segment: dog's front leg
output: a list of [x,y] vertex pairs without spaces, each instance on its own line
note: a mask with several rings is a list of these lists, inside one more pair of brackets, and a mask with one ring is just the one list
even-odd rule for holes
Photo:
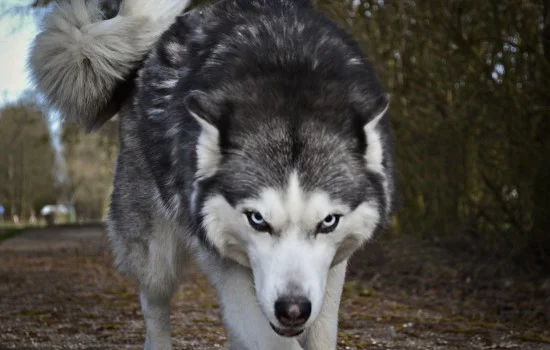
[[287,338],[279,336],[273,331],[261,309],[256,298],[252,274],[250,270],[235,264],[227,264],[211,263],[207,270],[216,288],[221,301],[224,321],[228,330],[230,350],[303,350],[296,338]]
[[305,350],[335,350],[337,345],[338,325],[338,316],[340,301],[346,274],[347,260],[335,266],[330,270],[327,282],[327,287],[323,307],[319,316],[300,338],[300,342]]
[[146,289],[142,289],[140,296],[141,308],[144,316],[146,327],[146,340],[144,350],[172,350],[171,334],[170,317],[171,296],[159,296],[147,291]]

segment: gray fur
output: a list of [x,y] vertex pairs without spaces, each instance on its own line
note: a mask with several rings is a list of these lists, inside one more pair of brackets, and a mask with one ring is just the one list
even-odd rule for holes
[[[118,269],[140,282],[142,309],[147,327],[146,349],[170,349],[170,300],[179,285],[187,257],[194,256],[218,292],[232,349],[332,349],[336,348],[338,309],[347,259],[376,231],[385,228],[394,209],[394,177],[390,120],[386,112],[388,100],[367,58],[347,33],[312,8],[310,1],[272,0],[224,0],[176,17],[175,22],[151,45],[149,27],[119,27],[119,35],[98,36],[87,57],[100,57],[102,63],[94,66],[73,64],[33,67],[35,80],[52,105],[62,109],[67,117],[78,115],[85,126],[98,125],[103,119],[98,106],[120,105],[120,146],[107,229]],[[301,329],[285,329],[274,316],[271,303],[277,293],[304,294],[312,301],[312,315]],[[33,51],[31,62],[50,61],[52,57],[72,58],[60,43],[69,39],[57,26],[46,26]],[[254,232],[245,219],[250,205],[268,206],[282,204],[267,211],[267,215],[282,211],[282,223],[276,224],[267,232]],[[321,234],[315,220],[322,220],[307,210],[314,207],[325,214],[342,213],[344,230]],[[153,1],[143,0],[141,9],[155,19],[162,10]],[[120,18],[124,22],[139,18],[126,1],[120,9],[131,16]],[[51,16],[73,24],[62,7]],[[127,87],[122,99],[114,93],[121,84]],[[94,17],[99,29],[111,22]],[[73,29],[85,32],[86,26],[75,25]],[[253,246],[259,244],[263,248],[261,255]],[[271,287],[271,279],[282,284]],[[113,48],[106,54],[103,45]],[[270,271],[273,279],[262,276]],[[56,45],[47,44],[52,36]]]
[[136,10],[143,1],[137,0],[132,5],[122,4],[119,15],[110,19],[105,19],[97,0],[93,0],[85,4],[83,0],[72,0],[68,2],[57,3],[51,13],[46,16],[42,24],[41,32],[36,38],[30,53],[29,68],[36,90],[44,96],[50,106],[59,110],[65,119],[79,123],[89,130],[96,128],[115,114],[120,106],[120,101],[113,101],[113,97],[122,98],[118,90],[142,61],[144,56],[153,46],[162,32],[171,24],[171,20],[187,6],[189,1],[178,1],[166,2],[173,14],[156,17],[144,11]]

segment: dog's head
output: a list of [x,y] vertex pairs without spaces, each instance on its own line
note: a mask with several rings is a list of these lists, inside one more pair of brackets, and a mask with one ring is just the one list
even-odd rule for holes
[[392,206],[390,197],[392,182],[387,149],[383,125],[388,103],[385,94],[375,99],[366,115],[360,115],[338,103],[338,108],[301,108],[293,97],[285,103],[233,100],[230,107],[219,108],[220,103],[210,104],[208,95],[191,94],[187,108],[201,126],[202,131],[196,147],[198,179],[196,183],[192,206],[200,218],[205,240],[222,255],[252,269],[257,298],[265,314],[275,331],[281,335],[294,336],[313,322],[322,308],[329,269],[346,259],[386,221]]

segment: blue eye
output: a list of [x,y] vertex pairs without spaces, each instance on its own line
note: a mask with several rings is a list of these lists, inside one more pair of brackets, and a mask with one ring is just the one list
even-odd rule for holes
[[252,227],[256,230],[262,232],[266,232],[271,230],[270,225],[268,224],[260,213],[256,211],[249,211],[245,213],[245,214],[251,227]]
[[331,214],[327,216],[319,223],[318,228],[318,230],[317,228],[318,233],[329,233],[335,230],[339,223],[341,215]]

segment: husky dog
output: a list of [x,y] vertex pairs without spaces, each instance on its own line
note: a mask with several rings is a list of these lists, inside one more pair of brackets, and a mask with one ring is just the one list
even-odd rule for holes
[[34,42],[29,65],[38,92],[69,121],[76,121],[88,130],[95,130],[115,114],[120,118],[120,145],[107,231],[119,270],[139,281],[141,305],[146,325],[145,349],[171,349],[170,301],[180,283],[187,260],[192,255],[207,275],[220,298],[231,349],[335,349],[337,342],[338,312],[348,258],[368,239],[386,226],[394,209],[394,180],[388,100],[371,65],[352,37],[304,0],[223,0],[209,6],[187,11],[188,0],[123,0],[117,17],[104,19],[96,3],[74,0],[57,6],[46,18],[41,32]]

